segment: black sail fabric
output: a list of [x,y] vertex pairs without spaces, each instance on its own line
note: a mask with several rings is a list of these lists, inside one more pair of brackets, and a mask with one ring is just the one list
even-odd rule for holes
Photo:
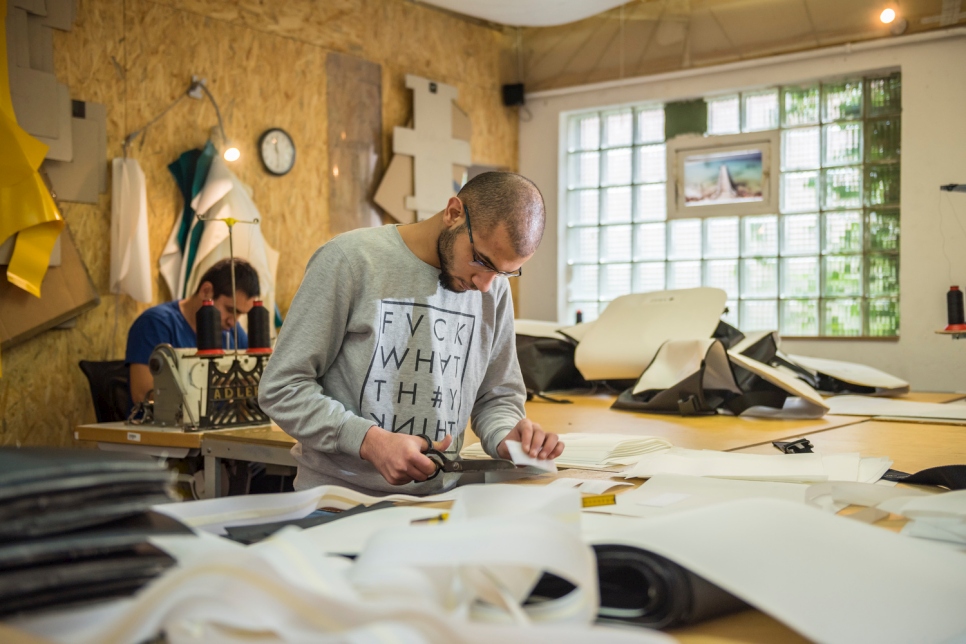
[[576,343],[563,339],[540,337],[517,334],[516,339],[517,356],[526,388],[529,395],[540,394],[548,391],[573,389],[588,386],[573,362]]
[[[685,568],[659,555],[632,546],[599,544],[593,546],[597,560],[600,597],[598,621],[624,624],[655,629],[667,629],[685,626],[750,608],[748,604]],[[553,575],[545,574],[533,590],[527,603],[531,604],[563,597],[575,589],[571,583]]]
[[664,629],[694,624],[713,618],[749,608],[746,603],[701,577],[665,558],[638,548],[620,545],[593,545],[597,558],[601,597],[599,615],[601,620],[632,624],[657,629]]

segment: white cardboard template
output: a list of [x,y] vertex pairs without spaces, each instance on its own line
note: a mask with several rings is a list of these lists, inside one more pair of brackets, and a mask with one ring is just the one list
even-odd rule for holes
[[725,308],[726,292],[720,289],[701,287],[699,288],[665,291],[621,296],[610,303],[578,345],[575,354],[575,364],[586,380],[619,379],[637,379],[651,362],[663,343],[670,340],[710,339]]

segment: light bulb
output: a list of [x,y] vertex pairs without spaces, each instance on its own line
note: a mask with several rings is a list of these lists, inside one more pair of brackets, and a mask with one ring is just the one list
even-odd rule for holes
[[223,156],[226,161],[230,162],[234,162],[240,158],[240,152],[237,147],[232,146],[226,149]]
[[886,8],[881,12],[880,17],[881,22],[885,24],[889,24],[893,22],[896,17],[896,13],[894,9],[890,8]]

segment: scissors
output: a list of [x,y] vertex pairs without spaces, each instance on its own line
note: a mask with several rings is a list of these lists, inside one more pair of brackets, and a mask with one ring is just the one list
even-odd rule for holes
[[482,472],[517,469],[516,465],[509,460],[489,459],[465,459],[459,458],[451,459],[444,453],[434,448],[432,439],[423,433],[417,436],[427,442],[427,449],[424,453],[437,467],[436,471],[427,480],[435,478],[441,471],[461,473],[466,472]]

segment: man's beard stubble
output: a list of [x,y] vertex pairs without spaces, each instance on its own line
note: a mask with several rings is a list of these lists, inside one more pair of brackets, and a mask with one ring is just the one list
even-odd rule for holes
[[455,229],[446,229],[440,233],[437,244],[437,252],[440,263],[440,268],[439,283],[445,289],[457,293],[464,293],[466,290],[454,276],[450,272],[453,266],[453,248],[455,240],[462,231],[466,224]]

